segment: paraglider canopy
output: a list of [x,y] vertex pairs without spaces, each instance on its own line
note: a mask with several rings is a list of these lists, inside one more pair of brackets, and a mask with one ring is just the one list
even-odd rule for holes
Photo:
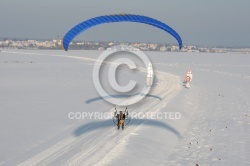
[[158,28],[163,30],[171,35],[177,40],[179,45],[179,49],[183,48],[182,47],[182,40],[178,33],[170,27],[164,23],[161,22],[157,20],[146,16],[130,14],[117,14],[115,15],[108,15],[96,17],[82,22],[83,23],[80,23],[67,32],[65,36],[63,37],[61,46],[63,50],[67,51],[70,43],[74,38],[82,32],[83,32],[92,27],[100,24],[118,22],[135,22],[142,23],[146,24],[151,25]]

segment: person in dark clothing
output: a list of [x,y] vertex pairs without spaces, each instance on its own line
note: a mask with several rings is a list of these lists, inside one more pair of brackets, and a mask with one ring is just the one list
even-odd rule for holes
[[119,115],[118,113],[116,117],[118,121],[117,126],[118,124],[118,130],[119,130],[121,126],[123,130],[124,129],[124,125],[126,116],[124,112],[122,111],[120,111]]

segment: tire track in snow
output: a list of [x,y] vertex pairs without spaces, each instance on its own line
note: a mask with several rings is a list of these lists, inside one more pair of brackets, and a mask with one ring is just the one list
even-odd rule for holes
[[[124,132],[114,132],[117,134],[114,138],[113,131],[111,135],[110,132],[115,129],[112,129],[103,132],[104,136],[101,137],[102,143],[97,140],[92,140],[93,144],[91,146],[91,150],[86,147],[82,146],[82,151],[71,158],[65,163],[62,165],[105,165],[109,163],[112,159],[116,158],[119,154],[118,152],[122,152],[126,147],[126,143],[129,138],[134,131],[139,130],[141,126],[142,128],[143,122],[137,126],[128,126]],[[157,88],[153,90],[153,94],[161,96],[163,98],[162,101],[157,101],[159,100],[152,101],[152,99],[147,99],[149,102],[143,104],[138,108],[130,108],[135,112],[144,112],[144,113],[148,112],[153,108],[157,111],[164,107],[169,100],[174,97],[180,88],[179,84],[179,80],[174,76],[163,73],[158,73],[158,77],[162,83]],[[96,161],[97,158],[101,159],[97,164]],[[109,138],[104,140],[103,137]],[[166,82],[168,83],[166,87]]]
[[[72,136],[65,139],[59,142],[50,148],[40,153],[24,162],[20,164],[20,166],[31,165],[52,165],[59,162],[64,165],[92,165],[96,164],[99,165],[103,165],[108,163],[119,155],[117,152],[117,148],[121,152],[126,146],[127,139],[129,139],[131,133],[141,128],[144,122],[141,122],[138,126],[128,126],[125,131],[121,132],[116,130],[116,127],[104,129],[100,132],[94,130],[81,136],[77,137]],[[173,75],[162,72],[155,73],[159,80],[159,84],[152,88],[151,94],[156,95],[162,98],[162,100],[156,100],[152,98],[147,98],[137,104],[130,107],[133,112],[151,112],[152,108],[154,108],[155,112],[159,111],[166,106],[167,102],[173,98],[177,94],[181,88],[180,82],[180,78]],[[95,59],[86,58],[82,57],[71,56],[51,55],[47,56],[57,56],[66,58],[70,58],[82,60],[94,63]],[[64,159],[71,156],[65,163]],[[98,158],[100,159],[98,163],[96,163]],[[46,54],[36,54],[39,55],[48,55]],[[96,127],[98,128],[98,124]]]

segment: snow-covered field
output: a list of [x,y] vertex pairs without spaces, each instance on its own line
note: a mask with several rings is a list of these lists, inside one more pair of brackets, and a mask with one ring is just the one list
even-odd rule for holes
[[[68,118],[69,112],[114,112],[114,106],[103,100],[98,99],[99,96],[94,87],[92,77],[93,64],[100,53],[99,51],[71,51],[67,52],[46,50],[1,50],[0,56],[0,165],[119,165],[197,165],[250,165],[250,88],[250,54],[216,54],[192,53],[146,52],[152,62],[155,69],[157,79],[149,95],[143,100],[129,107],[129,112],[177,112],[181,114],[181,119],[132,119],[129,125],[123,131],[117,129],[112,120],[72,119]],[[194,73],[190,89],[184,88],[183,83],[186,73],[190,68]],[[137,75],[138,79],[145,78]]]

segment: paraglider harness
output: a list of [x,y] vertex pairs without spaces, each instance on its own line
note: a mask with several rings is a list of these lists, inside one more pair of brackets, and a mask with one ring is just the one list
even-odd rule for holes
[[130,117],[127,110],[127,106],[124,112],[122,111],[121,110],[118,114],[117,111],[116,106],[115,109],[113,120],[114,124],[116,124],[118,128],[118,130],[119,130],[121,126],[123,130],[124,128],[124,126],[128,125],[130,121],[131,118]]

